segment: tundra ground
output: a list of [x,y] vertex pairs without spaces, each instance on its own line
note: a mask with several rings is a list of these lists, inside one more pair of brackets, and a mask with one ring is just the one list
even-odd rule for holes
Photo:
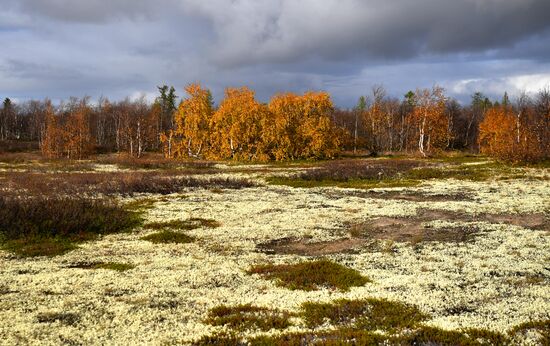
[[180,164],[143,166],[92,161],[68,166],[57,163],[28,161],[0,163],[0,190],[5,196],[38,195],[47,190],[70,197],[72,191],[83,198],[112,199],[142,216],[142,222],[128,232],[103,234],[74,243],[57,255],[27,257],[0,235],[0,344],[248,344],[277,345],[369,343],[374,344],[507,344],[546,345],[550,339],[550,173],[546,167],[510,167],[475,157],[451,159],[412,160],[388,158],[285,165]]

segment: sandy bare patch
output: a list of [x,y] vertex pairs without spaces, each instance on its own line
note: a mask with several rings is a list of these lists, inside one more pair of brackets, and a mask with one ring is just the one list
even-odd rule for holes
[[386,190],[382,191],[376,190],[369,190],[365,191],[357,190],[351,190],[343,192],[335,191],[334,190],[329,192],[327,198],[338,199],[350,196],[362,198],[385,199],[391,199],[418,202],[434,202],[457,201],[473,201],[474,199],[471,194],[465,193],[434,194],[427,194],[420,191],[396,191]]
[[472,222],[483,222],[501,224],[507,224],[526,228],[547,230],[550,223],[548,218],[544,213],[524,214],[493,214],[487,213],[477,214],[470,214],[462,212],[458,212],[438,210],[424,210],[417,217],[422,221],[444,220],[447,221]]
[[472,239],[479,230],[473,226],[450,227],[442,228],[434,228],[426,227],[422,219],[398,217],[381,217],[371,220],[350,226],[350,232],[353,236],[381,240],[389,240],[403,242],[411,242],[415,243],[423,241],[454,242],[464,242]]
[[299,239],[295,238],[282,238],[258,245],[257,248],[261,251],[268,254],[293,254],[305,256],[321,256],[339,253],[353,253],[366,243],[366,239],[360,238],[344,238],[332,241],[318,242],[308,242],[308,238],[303,238]]
[[[417,242],[424,241],[455,242],[464,242],[472,239],[479,231],[477,227],[468,223],[481,222],[515,225],[526,228],[548,230],[548,218],[543,213],[535,214],[486,214],[474,215],[456,212],[439,210],[423,210],[415,217],[381,217],[355,224],[349,224],[350,234],[354,237],[361,237],[385,240]],[[437,220],[455,222],[462,222],[467,224],[462,226],[438,228],[429,227],[428,222]]]

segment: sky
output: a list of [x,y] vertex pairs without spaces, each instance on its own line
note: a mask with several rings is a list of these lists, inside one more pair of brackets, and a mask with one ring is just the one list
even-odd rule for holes
[[532,93],[550,85],[550,0],[146,0],[0,0],[0,98],[9,97],[15,100],[41,99],[48,97],[55,101],[74,96],[89,96],[96,99],[103,95],[113,100],[143,96],[152,101],[157,94],[156,86],[164,84],[173,85],[181,97],[185,85],[196,81],[211,89],[218,103],[226,87],[246,85],[254,89],[259,100],[267,102],[273,94],[288,91],[300,93],[309,90],[330,91],[336,106],[352,108],[360,95],[368,95],[376,84],[384,86],[388,94],[397,97],[417,88],[429,88],[437,84],[445,88],[448,95],[466,104],[474,92],[482,91],[491,98],[500,98],[504,91],[516,96],[521,91]]

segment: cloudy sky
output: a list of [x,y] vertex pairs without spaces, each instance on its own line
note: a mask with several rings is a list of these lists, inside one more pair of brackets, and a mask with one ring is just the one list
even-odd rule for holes
[[143,94],[153,98],[158,84],[174,85],[181,95],[183,86],[191,82],[200,82],[211,89],[219,100],[226,86],[248,85],[256,90],[259,99],[266,102],[273,93],[284,91],[326,90],[332,94],[337,105],[344,107],[353,105],[360,95],[367,94],[374,84],[383,84],[391,95],[400,96],[408,90],[440,84],[453,96],[465,102],[474,91],[481,90],[493,97],[499,97],[506,90],[513,95],[520,90],[533,92],[550,84],[550,0],[154,0],[0,0],[0,96],[20,100],[49,97],[56,100],[73,96],[107,96],[113,100]]

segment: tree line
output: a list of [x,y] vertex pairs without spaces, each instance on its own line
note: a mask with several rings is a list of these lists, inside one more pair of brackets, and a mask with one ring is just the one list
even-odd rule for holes
[[15,104],[7,97],[3,102],[0,111],[0,144],[19,141],[36,142],[44,155],[53,158],[81,159],[97,153],[124,152],[139,158],[145,152],[162,152],[168,158],[230,159],[256,161],[333,158],[343,151],[367,151],[374,155],[386,152],[416,152],[426,156],[445,150],[461,150],[484,153],[504,160],[532,162],[548,158],[550,154],[550,89],[542,89],[533,98],[524,93],[512,101],[505,92],[501,100],[491,100],[479,92],[472,95],[470,104],[464,105],[445,95],[444,89],[438,86],[409,92],[401,98],[389,97],[382,86],[374,86],[368,95],[361,96],[353,109],[340,109],[335,107],[327,92],[283,93],[273,96],[266,104],[257,100],[254,91],[246,87],[226,89],[223,99],[216,106],[210,91],[198,84],[191,84],[184,89],[185,95],[180,101],[173,87],[161,86],[155,102],[149,104],[144,98],[112,102],[104,97],[93,104],[88,97],[70,99],[54,106],[50,100],[39,101],[35,100]]

